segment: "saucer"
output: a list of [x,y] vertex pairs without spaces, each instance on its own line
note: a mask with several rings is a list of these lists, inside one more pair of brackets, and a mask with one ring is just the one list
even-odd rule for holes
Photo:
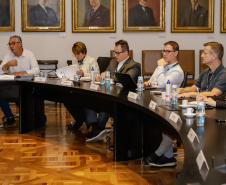
[[178,105],[183,109],[190,107],[190,105]]
[[189,113],[184,113],[184,116],[190,118],[196,116],[196,114],[194,113],[187,114]]

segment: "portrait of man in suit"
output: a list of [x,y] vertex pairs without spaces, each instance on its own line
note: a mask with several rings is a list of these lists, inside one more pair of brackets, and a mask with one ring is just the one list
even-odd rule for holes
[[148,0],[139,0],[139,2],[136,6],[132,7],[129,11],[128,18],[128,25],[131,26],[140,26],[138,27],[145,26],[157,26],[155,18],[153,11],[153,9],[147,6],[147,4]]
[[110,25],[110,9],[102,5],[100,0],[89,0],[90,5],[86,6],[85,14],[85,18],[84,18],[82,26],[92,26],[105,27],[109,27]]
[[[208,9],[204,7],[199,4],[199,0],[188,0],[190,1],[190,5],[185,8],[183,14],[181,22],[182,23],[177,26],[181,26],[198,27],[207,27],[208,25]],[[208,0],[204,0],[202,1],[208,3]]]
[[9,9],[9,1],[7,0],[1,0],[0,3],[0,26],[10,26],[10,22]]
[[32,26],[59,26],[59,19],[54,10],[54,9],[47,6],[47,0],[38,0],[38,4],[37,4],[29,9],[28,14],[29,25]]

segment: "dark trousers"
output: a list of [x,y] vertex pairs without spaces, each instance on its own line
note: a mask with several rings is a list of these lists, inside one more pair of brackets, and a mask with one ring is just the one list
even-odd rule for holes
[[6,118],[7,117],[13,117],[13,115],[8,102],[6,99],[0,98],[0,106]]
[[77,123],[81,123],[81,124],[86,121],[86,117],[85,113],[84,108],[82,108],[70,105],[71,104],[64,104],[64,105],[75,120]]
[[99,112],[99,117],[97,117],[97,111],[89,109],[85,109],[87,124],[89,124],[101,130],[105,129],[105,126],[109,118],[110,114],[108,113],[103,112]]

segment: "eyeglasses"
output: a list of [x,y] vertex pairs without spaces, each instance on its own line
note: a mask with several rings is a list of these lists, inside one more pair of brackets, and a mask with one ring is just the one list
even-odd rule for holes
[[13,45],[13,46],[17,43],[21,43],[19,42],[14,42],[6,44],[9,46]]
[[121,52],[117,52],[113,51],[113,55],[118,55],[124,52],[125,52],[125,50]]
[[166,50],[162,50],[162,53],[164,53],[168,54],[172,52],[173,52],[175,51]]

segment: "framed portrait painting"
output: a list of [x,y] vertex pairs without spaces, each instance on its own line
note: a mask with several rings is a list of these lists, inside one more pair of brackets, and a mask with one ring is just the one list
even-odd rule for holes
[[65,0],[22,0],[22,31],[25,32],[61,32],[65,31]]
[[14,4],[14,0],[1,0],[0,3],[0,31],[15,31],[15,13]]
[[141,0],[123,0],[123,31],[126,32],[161,32],[165,31],[165,0],[147,0],[149,1]]
[[226,33],[226,0],[221,0],[221,23],[220,32],[222,33]]
[[171,23],[171,32],[183,32],[190,33],[188,32],[195,33],[214,32],[214,0],[172,0],[172,4]]
[[72,0],[72,32],[116,32],[116,23],[115,12],[116,0]]

